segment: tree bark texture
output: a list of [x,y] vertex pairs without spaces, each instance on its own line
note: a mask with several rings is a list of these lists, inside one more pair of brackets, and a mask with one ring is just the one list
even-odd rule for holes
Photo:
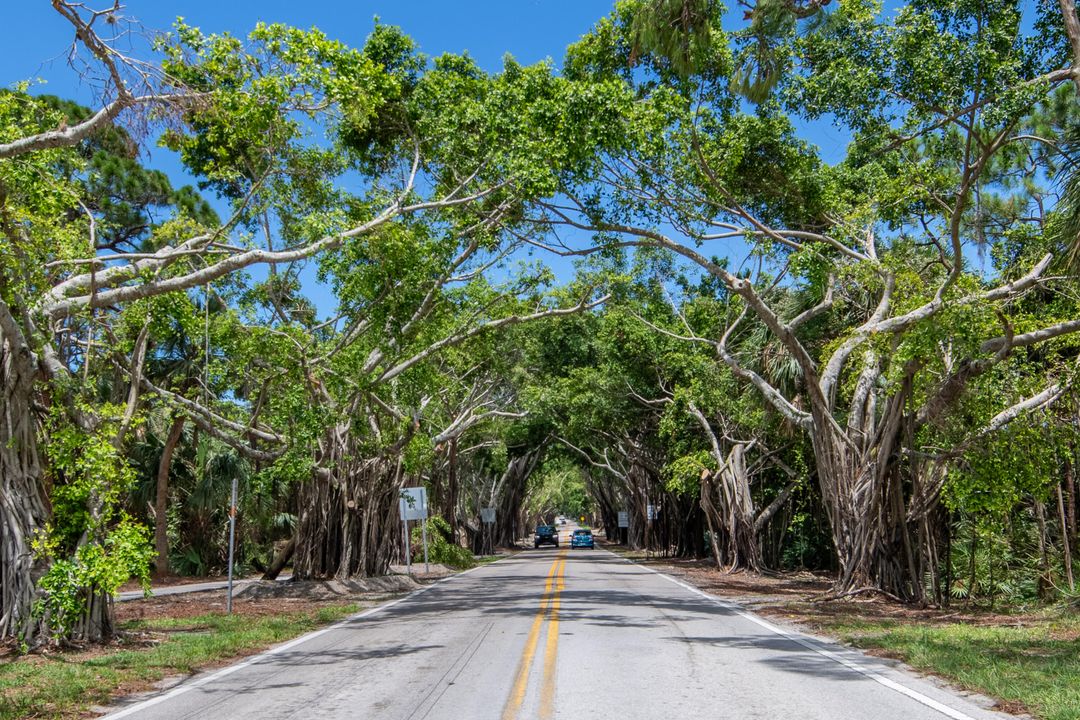
[[[35,557],[32,544],[36,534],[44,529],[50,514],[39,455],[37,423],[32,409],[34,380],[37,374],[37,360],[23,338],[10,323],[0,324],[0,386],[4,390],[0,405],[0,638],[16,638],[32,647],[40,640],[43,624],[31,614],[37,596],[36,583],[47,569],[46,562]],[[7,313],[6,305],[0,312]]]
[[760,571],[763,565],[757,537],[754,502],[751,496],[746,460],[746,445],[736,442],[722,461],[720,469],[703,481],[703,492],[708,491],[708,502],[701,505],[704,512],[713,514],[709,525],[719,531],[718,546],[722,548],[722,568],[729,572],[742,569]]
[[618,512],[622,509],[619,505],[617,493],[614,491],[610,476],[599,476],[586,467],[585,472],[586,486],[591,496],[596,501],[605,535],[609,540],[621,542],[622,538],[618,522]]
[[292,558],[295,552],[297,541],[297,535],[294,533],[285,546],[276,554],[267,570],[263,574],[261,579],[266,580],[276,580],[284,568]]
[[[483,500],[487,506],[496,508],[496,522],[491,531],[491,541],[495,547],[512,547],[517,541],[525,522],[524,513],[524,502],[526,497],[528,480],[539,463],[545,448],[543,446],[530,449],[526,453],[511,458],[506,469],[492,486],[487,498]],[[472,534],[471,544],[475,552],[479,552],[485,539],[482,523],[480,528]]]
[[[906,419],[902,412],[906,393],[902,391],[879,401],[884,408],[878,417],[870,407],[864,414],[853,412],[854,419],[845,431],[815,408],[814,430],[811,434],[822,499],[829,518],[840,571],[834,592],[839,595],[867,588],[878,589],[903,600],[920,601],[925,599],[922,571],[930,569],[915,534],[921,522],[935,516],[943,473],[937,467],[924,479],[910,472],[904,473],[895,459]],[[869,394],[864,400],[868,405],[879,399]]]
[[403,479],[400,457],[384,456],[366,460],[352,459],[342,446],[333,453],[340,460],[326,465],[335,468],[331,478],[320,474],[303,484],[299,492],[299,513],[293,569],[294,577],[299,580],[383,576],[399,550],[401,530],[398,507]]

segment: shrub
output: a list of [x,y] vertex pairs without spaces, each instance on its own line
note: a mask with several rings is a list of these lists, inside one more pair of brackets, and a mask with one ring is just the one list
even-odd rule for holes
[[[470,550],[459,545],[454,541],[452,531],[448,523],[442,518],[438,516],[431,516],[426,520],[428,541],[428,557],[430,562],[443,564],[456,569],[467,569],[473,567],[477,564]],[[423,525],[418,525],[412,529],[411,535],[413,562],[423,562]]]

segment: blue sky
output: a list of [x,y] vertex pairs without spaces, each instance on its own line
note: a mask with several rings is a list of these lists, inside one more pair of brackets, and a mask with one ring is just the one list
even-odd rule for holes
[[[167,29],[178,15],[207,32],[246,33],[257,21],[282,22],[301,27],[317,26],[330,36],[354,46],[360,46],[372,27],[372,18],[378,14],[382,22],[401,26],[430,55],[467,51],[488,71],[500,68],[502,55],[509,52],[525,64],[549,57],[559,63],[566,46],[588,31],[593,23],[612,9],[613,0],[420,0],[406,1],[280,0],[131,0],[125,4],[124,14],[137,19],[149,30]],[[69,95],[80,90],[63,58],[72,36],[70,27],[45,0],[12,0],[4,10],[4,21],[0,25],[0,75],[4,84],[39,77],[49,82],[50,92]],[[110,0],[89,0],[88,5],[108,7]]]

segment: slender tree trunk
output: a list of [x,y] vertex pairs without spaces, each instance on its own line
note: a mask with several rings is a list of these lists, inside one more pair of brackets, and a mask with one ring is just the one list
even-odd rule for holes
[[297,535],[294,533],[285,546],[275,556],[267,569],[262,576],[261,580],[276,580],[284,568],[293,557],[297,543]]
[[[1066,492],[1065,496],[1066,510],[1066,533],[1070,542],[1070,547],[1075,548],[1077,540],[1076,507],[1076,483],[1071,460],[1067,459],[1065,463],[1065,478]],[[1072,449],[1070,446],[1070,453]]]
[[155,525],[154,530],[156,555],[155,566],[155,572],[160,577],[167,575],[169,571],[167,520],[167,510],[171,465],[174,452],[181,438],[186,417],[178,414],[173,420],[164,445],[158,467],[155,503]]
[[1040,599],[1045,599],[1051,586],[1051,578],[1049,557],[1048,553],[1047,528],[1044,503],[1038,501],[1034,502],[1038,529],[1038,543],[1040,560],[1039,567],[1040,572],[1037,587],[1037,594]]
[[450,526],[453,542],[457,543],[459,538],[458,503],[459,490],[458,469],[458,439],[455,435],[449,440],[448,457],[448,490],[447,515],[445,519]]
[[977,567],[976,557],[978,545],[978,530],[977,521],[973,520],[972,525],[972,536],[969,550],[970,554],[969,563],[970,561],[969,574],[968,601],[969,605],[973,603],[975,595],[975,589],[977,577],[976,573]]
[[1064,567],[1067,581],[1069,585],[1070,592],[1075,591],[1075,585],[1072,564],[1072,553],[1069,539],[1068,526],[1061,485],[1056,486],[1058,506],[1062,529],[1063,555]]
[[952,592],[954,572],[953,568],[952,545],[953,534],[952,527],[952,518],[947,512],[945,518],[946,538],[945,536],[946,544],[945,553],[946,557],[945,578],[945,587],[943,595],[943,605],[948,608],[951,604]]

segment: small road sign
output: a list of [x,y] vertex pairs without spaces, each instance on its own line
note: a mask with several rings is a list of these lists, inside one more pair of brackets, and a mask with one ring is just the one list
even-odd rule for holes
[[654,505],[647,505],[647,520],[655,520],[657,517],[657,512],[658,508]]
[[423,487],[414,487],[410,488],[402,488],[400,496],[399,510],[401,519],[405,521],[416,520],[423,520],[428,517],[426,497],[426,489]]
[[623,528],[629,528],[629,515],[628,511],[618,511],[618,527]]
[[493,524],[496,520],[496,509],[492,507],[487,507],[485,508],[481,508],[480,514],[482,523],[487,524]]

